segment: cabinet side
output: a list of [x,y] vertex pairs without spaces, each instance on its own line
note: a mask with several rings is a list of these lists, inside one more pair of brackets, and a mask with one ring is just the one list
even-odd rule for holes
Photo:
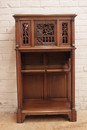
[[71,101],[72,99],[71,103],[72,115],[72,121],[76,121],[77,115],[76,117],[75,103],[75,22],[73,17],[72,22],[72,36],[71,34],[72,38],[71,41],[72,39],[72,46],[73,48],[71,52],[71,69],[72,67],[71,72]]
[[17,116],[17,122],[20,123],[22,119],[21,116],[22,102],[22,89],[21,76],[21,54],[19,50],[18,50],[20,42],[19,43],[20,39],[20,22],[18,18],[15,18],[15,31],[16,35],[15,33],[16,39],[16,64],[17,78],[17,97],[18,103]]

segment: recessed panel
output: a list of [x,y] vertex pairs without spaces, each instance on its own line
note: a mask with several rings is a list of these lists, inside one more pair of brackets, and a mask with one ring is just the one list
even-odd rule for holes
[[35,98],[39,99],[42,99],[43,97],[43,74],[23,74],[22,78],[23,82],[23,95],[24,99],[37,99]]
[[66,85],[67,81],[65,80],[67,80],[66,75],[65,73],[49,73],[47,76],[47,85],[48,91],[47,89],[48,94],[48,98],[66,98],[67,96],[67,89]]

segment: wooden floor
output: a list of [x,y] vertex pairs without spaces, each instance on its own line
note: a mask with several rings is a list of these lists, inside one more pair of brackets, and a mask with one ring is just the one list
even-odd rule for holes
[[21,124],[17,124],[16,121],[16,114],[8,113],[0,113],[0,130],[87,130],[87,111],[79,111],[78,113],[77,111],[78,118],[77,122],[73,122],[73,123],[68,121],[64,118],[60,116],[40,116],[38,117],[39,116],[28,117],[25,121],[25,122]]

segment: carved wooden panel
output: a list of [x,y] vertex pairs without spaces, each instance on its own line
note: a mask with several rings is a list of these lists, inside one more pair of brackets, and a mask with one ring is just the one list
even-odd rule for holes
[[34,31],[35,35],[35,45],[56,45],[56,21],[35,21],[35,33]]
[[60,44],[63,45],[69,45],[70,44],[71,36],[70,22],[68,21],[61,21],[59,27],[60,25],[59,29],[60,27],[60,35],[59,33],[60,37]]
[[66,22],[62,23],[62,42],[64,43],[68,43],[68,23],[64,23]]
[[28,34],[29,36],[28,31],[28,23],[24,23],[22,24],[23,32],[23,42],[24,44],[28,44],[29,37]]
[[30,45],[30,22],[28,21],[24,21],[21,23],[22,35],[22,45]]

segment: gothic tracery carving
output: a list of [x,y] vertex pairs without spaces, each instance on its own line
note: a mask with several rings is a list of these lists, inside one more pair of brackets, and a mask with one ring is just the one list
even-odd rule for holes
[[68,43],[68,24],[66,23],[62,23],[62,42],[64,43]]
[[29,39],[28,30],[28,23],[24,23],[22,24],[23,34],[23,44],[28,44]]
[[34,25],[36,25],[35,29],[36,27],[35,34],[35,40],[36,38],[35,43],[37,45],[50,45],[48,44],[53,45],[55,44],[55,36],[54,38],[55,32],[55,23],[50,22],[46,23],[48,22],[44,23],[46,22],[42,23],[38,23]]

